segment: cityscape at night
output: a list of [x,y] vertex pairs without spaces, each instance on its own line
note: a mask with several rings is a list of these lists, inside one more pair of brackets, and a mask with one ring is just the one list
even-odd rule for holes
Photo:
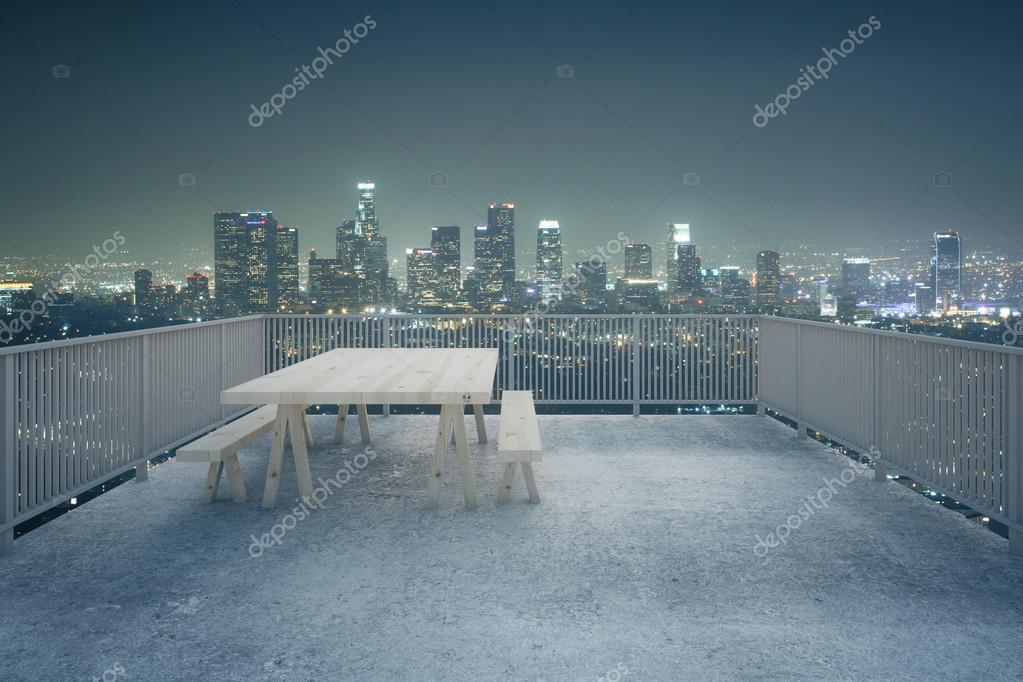
[[1023,180],[1023,91],[1018,87],[1023,3],[988,1],[595,2],[199,2],[38,0],[0,10],[4,213],[0,237],[0,681],[329,680],[1018,680],[1023,594],[1023,238],[1016,188]]

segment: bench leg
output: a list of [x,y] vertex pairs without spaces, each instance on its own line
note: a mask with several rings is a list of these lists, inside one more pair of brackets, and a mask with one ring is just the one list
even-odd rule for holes
[[442,405],[441,410],[439,424],[437,432],[430,479],[429,482],[427,507],[438,507],[443,486],[443,478],[446,454],[451,434],[453,420],[448,405]]
[[302,406],[288,406],[289,413],[288,418],[289,438],[291,443],[300,496],[305,499],[311,499],[313,494],[313,486],[306,442],[305,428],[303,424],[303,413]]
[[344,431],[349,407],[346,403],[338,406],[338,413],[335,431],[335,443],[343,443],[344,439]]
[[510,499],[510,495],[513,484],[516,466],[516,462],[507,462],[505,466],[504,472],[501,480],[497,503],[505,503]]
[[247,493],[242,472],[238,460],[236,451],[224,456],[223,466],[226,470],[231,496],[233,501],[238,504],[246,503],[247,497]]
[[370,432],[369,427],[367,406],[364,404],[357,405],[357,410],[360,428],[362,443],[370,443]]
[[468,446],[463,405],[456,405],[451,408],[454,414],[453,425],[456,449],[462,481],[466,509],[470,509],[478,506],[474,474]]
[[477,404],[473,404],[473,408],[478,439],[478,443],[482,444],[487,443],[487,436],[483,409],[482,405]]
[[219,461],[210,463],[204,489],[202,500],[205,503],[212,503],[216,496],[220,481],[223,469],[223,463]]
[[528,462],[522,462],[521,464],[529,496],[529,502],[535,504],[540,503],[540,498],[536,484],[532,467],[532,464]]
[[283,406],[279,406],[274,429],[262,504],[263,508],[269,509],[274,507],[280,484],[280,479],[282,467],[284,442],[286,436],[287,420],[287,409]]
[[305,442],[307,447],[314,447],[314,441],[312,436],[310,424],[308,416],[303,408],[301,414],[305,435]]

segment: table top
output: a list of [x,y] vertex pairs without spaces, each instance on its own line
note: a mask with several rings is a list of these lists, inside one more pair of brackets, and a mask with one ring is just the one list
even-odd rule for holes
[[222,391],[221,402],[227,404],[481,404],[490,403],[498,360],[498,351],[493,349],[377,349],[346,348],[336,349]]

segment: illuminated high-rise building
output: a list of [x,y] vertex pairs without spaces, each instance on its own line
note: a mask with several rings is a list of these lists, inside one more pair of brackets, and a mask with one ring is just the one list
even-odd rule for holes
[[625,279],[631,279],[648,280],[652,279],[652,251],[649,244],[637,242],[631,242],[624,247],[625,265]]
[[437,267],[433,250],[428,248],[406,249],[407,269],[407,290],[410,301],[417,305],[436,305],[439,301],[439,284]]
[[359,234],[369,239],[375,239],[379,234],[379,221],[376,214],[375,193],[375,182],[359,182],[357,186],[359,194],[356,220]]
[[277,307],[297,304],[300,300],[299,294],[298,239],[299,232],[297,227],[278,226],[276,241],[277,302]]
[[153,276],[150,270],[144,268],[140,268],[135,271],[134,276],[135,305],[139,308],[146,308],[150,306],[153,286],[152,282]]
[[431,231],[431,244],[437,275],[438,295],[444,302],[454,302],[461,286],[460,231],[460,226],[434,226]]
[[701,260],[697,254],[695,245],[688,243],[680,243],[676,245],[675,274],[674,289],[680,292],[691,292],[701,287]]
[[247,311],[247,290],[246,285],[248,234],[246,221],[241,212],[233,211],[219,211],[214,214],[214,282],[217,309],[222,316],[235,316]]
[[602,303],[607,293],[607,263],[597,257],[593,257],[589,261],[575,262],[570,283],[571,290],[582,303],[589,305],[596,305]]
[[933,289],[936,307],[944,310],[958,305],[961,295],[961,246],[959,233],[950,229],[943,232],[934,232],[933,275]]
[[667,256],[665,274],[669,291],[675,285],[678,271],[676,265],[678,254],[678,247],[682,245],[691,244],[690,223],[667,223],[667,237],[666,252]]
[[780,304],[780,257],[777,252],[768,250],[758,252],[756,260],[756,302],[761,309],[767,311],[777,309]]
[[346,264],[350,271],[354,272],[355,266],[355,257],[356,243],[361,237],[360,229],[357,221],[349,219],[344,221],[336,229],[336,257],[341,263]]
[[538,227],[537,236],[536,259],[536,275],[540,290],[541,299],[545,301],[559,297],[563,275],[563,250],[559,223],[555,220],[541,220]]
[[246,312],[274,312],[277,306],[278,285],[277,278],[277,251],[276,242],[278,225],[271,212],[258,211],[240,214],[245,220],[247,231],[246,266]]
[[500,260],[500,267],[502,294],[510,299],[515,279],[515,235],[514,204],[508,203],[495,203],[489,205],[487,222],[488,238],[494,241],[494,252]]

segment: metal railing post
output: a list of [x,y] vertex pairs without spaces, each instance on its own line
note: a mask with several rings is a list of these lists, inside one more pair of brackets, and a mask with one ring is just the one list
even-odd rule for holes
[[[1014,355],[1006,358],[1008,380],[1006,407],[1006,419],[1010,426],[1006,430],[1005,457],[1006,491],[1007,495],[1006,516],[1017,524],[1023,524],[1023,413],[1023,357]],[[1009,526],[1009,553],[1018,556],[1023,556],[1023,530]]]
[[637,418],[640,416],[640,400],[641,396],[640,389],[640,318],[638,314],[633,314],[633,320],[632,341],[631,345],[632,351],[632,364],[630,380],[632,384],[633,410],[633,416]]
[[145,334],[141,339],[139,383],[140,381],[140,406],[141,416],[138,437],[138,455],[143,460],[135,465],[135,482],[139,483],[148,480],[148,465],[149,441],[147,429],[151,428],[153,416],[149,390],[152,376],[149,366],[149,359],[151,351],[151,335]]
[[17,484],[15,476],[15,462],[17,442],[15,425],[16,397],[15,355],[7,354],[0,363],[0,526],[13,524],[4,530],[0,530],[0,556],[13,550],[14,531],[13,522],[16,514]]
[[[380,318],[382,341],[383,348],[389,349],[391,346],[391,318],[385,315]],[[390,415],[390,404],[382,404],[382,413],[385,417]]]
[[795,391],[796,420],[797,436],[802,437],[806,436],[806,425],[803,420],[803,414],[801,402],[801,372],[800,368],[802,353],[802,333],[803,325],[797,321],[794,322],[796,336],[794,369],[795,377],[794,385]]
[[883,414],[881,402],[882,395],[881,390],[882,376],[880,340],[880,335],[873,335],[873,342],[872,356],[873,364],[873,402],[872,419],[873,423],[872,438],[873,455],[875,459],[874,480],[880,482],[887,482],[887,468],[885,463],[879,459],[883,454],[881,447],[882,432],[881,425],[881,418]]

